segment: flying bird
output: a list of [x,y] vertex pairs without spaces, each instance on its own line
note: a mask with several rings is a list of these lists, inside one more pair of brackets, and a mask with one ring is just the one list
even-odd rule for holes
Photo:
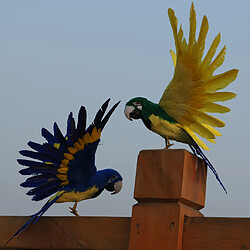
[[67,133],[64,137],[56,123],[54,123],[54,135],[44,128],[41,131],[42,136],[48,141],[43,144],[39,144],[34,142],[28,142],[29,147],[35,151],[25,150],[21,150],[20,154],[33,160],[21,159],[17,159],[18,163],[26,167],[18,172],[23,175],[33,175],[20,185],[23,187],[31,188],[27,194],[33,196],[32,200],[39,201],[51,196],[44,206],[36,213],[31,216],[30,220],[19,229],[6,244],[14,237],[21,234],[30,224],[34,224],[54,203],[70,202],[74,202],[73,208],[69,207],[74,215],[78,215],[76,208],[78,202],[84,200],[97,197],[105,189],[113,194],[118,193],[122,187],[122,176],[115,170],[111,169],[97,170],[95,163],[95,156],[98,145],[100,141],[101,132],[115,109],[118,106],[119,102],[114,105],[104,117],[110,100],[109,98],[101,107],[97,113],[92,124],[86,130],[86,110],[84,106],[81,107],[78,114],[78,122],[76,127],[72,113],[69,114],[67,122]]
[[181,25],[178,30],[178,21],[173,10],[168,8],[168,14],[174,37],[176,52],[170,50],[175,69],[173,78],[166,88],[158,104],[154,103],[143,97],[135,97],[127,102],[124,111],[125,115],[129,120],[136,119],[141,119],[147,128],[163,137],[166,142],[166,148],[171,146],[169,139],[188,144],[194,153],[202,158],[206,164],[212,171],[224,190],[227,192],[216,171],[200,148],[210,150],[196,134],[215,144],[215,136],[221,136],[220,132],[215,129],[217,127],[224,127],[225,123],[219,119],[206,113],[225,113],[230,111],[229,108],[217,103],[226,101],[235,98],[237,95],[231,92],[219,91],[223,89],[236,79],[238,71],[236,68],[223,73],[215,75],[214,72],[223,62],[225,58],[226,49],[225,45],[214,59],[213,59],[221,38],[219,33],[213,41],[205,56],[203,56],[205,47],[205,41],[209,27],[207,17],[203,17],[198,38],[196,40],[196,13],[192,2],[190,10],[190,27],[188,41],[183,36],[183,31]]

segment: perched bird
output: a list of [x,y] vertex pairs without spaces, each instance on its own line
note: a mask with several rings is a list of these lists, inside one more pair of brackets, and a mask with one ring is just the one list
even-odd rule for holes
[[225,127],[224,122],[206,113],[225,113],[230,111],[230,109],[217,103],[219,101],[226,101],[235,98],[237,95],[231,92],[218,91],[224,88],[236,79],[238,71],[237,69],[233,69],[218,75],[214,75],[214,71],[223,63],[226,51],[225,45],[213,61],[213,57],[220,42],[220,33],[215,37],[206,55],[203,57],[206,36],[208,31],[208,21],[206,15],[203,18],[197,41],[196,38],[196,13],[192,2],[190,10],[190,28],[188,42],[183,36],[183,31],[181,25],[178,31],[178,21],[173,10],[169,9],[168,14],[173,32],[175,42],[176,52],[170,51],[175,67],[174,76],[161,97],[159,103],[154,103],[143,97],[136,97],[127,102],[124,111],[126,116],[129,120],[136,119],[141,119],[147,128],[163,137],[166,141],[166,149],[171,145],[169,139],[188,144],[194,153],[202,158],[208,166],[213,172],[223,188],[227,192],[215,169],[203,153],[200,147],[207,150],[210,150],[196,134],[206,139],[210,142],[214,143],[215,136],[221,135],[214,127]]
[[31,141],[27,144],[35,151],[25,150],[20,151],[21,156],[22,155],[36,160],[17,159],[18,163],[28,168],[20,170],[20,174],[25,175],[34,175],[21,184],[22,187],[33,188],[26,194],[33,196],[32,200],[38,201],[53,195],[47,202],[38,212],[31,216],[30,220],[20,228],[6,244],[15,236],[20,235],[27,226],[36,222],[50,207],[53,203],[71,202],[75,203],[71,211],[73,214],[78,215],[76,210],[77,202],[96,197],[101,194],[104,189],[115,194],[121,190],[122,186],[122,176],[115,170],[111,169],[97,170],[95,164],[95,153],[100,140],[101,133],[108,120],[115,109],[118,106],[119,102],[115,104],[105,116],[104,115],[110,100],[109,98],[98,111],[92,124],[86,130],[86,108],[82,106],[78,114],[78,122],[76,127],[72,113],[69,114],[67,124],[67,133],[64,138],[57,124],[54,122],[54,135],[44,128],[41,129],[42,136],[48,141],[42,145]]

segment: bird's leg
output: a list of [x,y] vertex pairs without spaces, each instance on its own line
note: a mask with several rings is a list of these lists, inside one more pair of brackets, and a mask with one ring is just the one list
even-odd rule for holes
[[166,146],[165,149],[167,149],[173,145],[175,144],[172,143],[171,145],[168,138],[168,136],[165,137],[165,142]]
[[74,205],[72,209],[72,207],[69,207],[71,211],[70,212],[76,216],[80,216],[79,215],[76,209],[78,201],[77,203],[76,201]]

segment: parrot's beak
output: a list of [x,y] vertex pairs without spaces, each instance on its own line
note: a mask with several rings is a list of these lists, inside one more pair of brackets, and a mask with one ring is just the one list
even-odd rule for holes
[[132,113],[133,112],[135,108],[132,106],[125,106],[125,108],[124,113],[128,120],[129,119],[131,122],[132,120],[131,116],[130,118],[130,113]]
[[119,193],[122,188],[122,183],[123,185],[122,181],[119,181],[115,183],[114,186],[115,191],[111,193],[111,195]]

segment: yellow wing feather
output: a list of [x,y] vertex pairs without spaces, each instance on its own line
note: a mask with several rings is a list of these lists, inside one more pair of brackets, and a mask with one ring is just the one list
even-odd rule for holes
[[204,88],[205,88],[204,92],[207,93],[212,93],[217,91],[218,90],[223,89],[236,79],[238,72],[238,70],[234,69],[231,70],[226,72],[212,77],[211,76],[210,80],[204,83]]
[[190,13],[190,18],[189,16],[190,22],[190,30],[189,35],[188,52],[190,56],[192,53],[192,51],[194,47],[195,40],[196,26],[196,14],[195,12],[193,3],[191,4]]
[[206,16],[204,16],[202,22],[200,30],[198,39],[197,43],[199,51],[199,54],[203,55],[203,54],[205,47],[205,41],[208,31],[209,26],[208,21]]
[[230,109],[229,108],[222,105],[216,103],[208,102],[205,107],[201,109],[203,112],[214,113],[225,113],[230,111]]
[[199,146],[206,150],[210,150],[209,149],[201,139],[193,132],[188,128],[186,127],[184,127],[184,129],[194,140]]
[[211,63],[212,59],[213,58],[215,54],[221,39],[221,37],[220,32],[215,38],[212,43],[212,44],[209,49],[203,61],[202,62],[202,70],[206,69],[209,64]]
[[214,60],[208,67],[208,68],[205,73],[205,77],[206,79],[212,76],[215,70],[223,64],[225,58],[226,50],[226,46],[223,47],[223,48]]
[[208,124],[203,124],[203,126],[204,126],[209,130],[216,136],[221,136],[221,133],[211,126],[207,125]]
[[236,94],[229,92],[216,92],[223,89],[237,78],[238,69],[233,69],[221,74],[214,75],[214,71],[224,62],[226,51],[225,45],[213,60],[221,39],[220,33],[216,36],[204,57],[205,42],[209,26],[206,15],[203,18],[197,41],[196,38],[196,14],[193,3],[191,5],[189,18],[190,22],[190,29],[189,33],[188,44],[183,36],[183,31],[181,25],[178,31],[178,21],[173,10],[169,8],[168,13],[170,22],[173,32],[175,42],[176,52],[170,50],[175,69],[173,78],[165,90],[160,100],[159,104],[166,112],[170,116],[183,126],[185,129],[202,148],[208,149],[206,145],[199,139],[195,133],[213,143],[216,136],[222,135],[214,128],[225,126],[224,122],[206,113],[225,113],[231,110],[225,106],[215,103],[219,101],[226,101],[235,98]]
[[61,161],[60,168],[57,169],[58,174],[57,175],[58,178],[64,182],[61,183],[62,187],[63,185],[67,185],[69,182],[67,178],[67,173],[69,168],[68,163],[72,160],[74,159],[74,154],[75,154],[79,151],[84,149],[85,145],[89,144],[87,143],[92,143],[100,139],[101,133],[101,128],[97,129],[95,126],[92,130],[91,134],[89,133],[84,134],[82,137],[83,138],[78,138],[78,141],[74,143],[74,147],[69,147],[67,148],[69,152],[70,153],[64,153],[64,159]]
[[176,55],[173,50],[170,49],[170,53],[173,61],[174,66],[176,66]]

